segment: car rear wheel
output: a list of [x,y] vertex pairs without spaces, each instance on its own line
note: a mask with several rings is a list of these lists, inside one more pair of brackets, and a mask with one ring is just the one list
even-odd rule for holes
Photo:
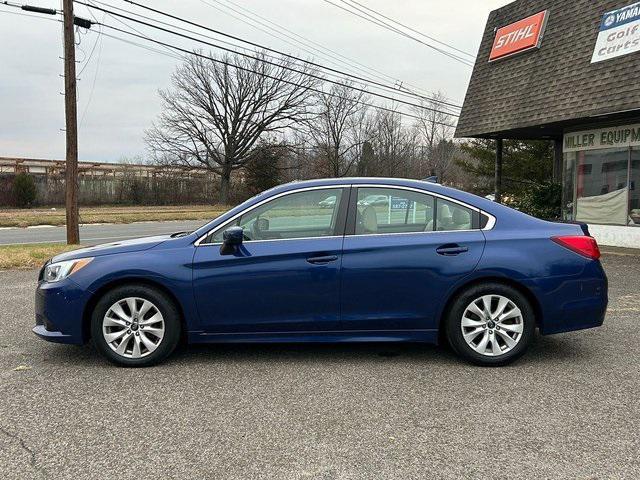
[[122,366],[137,367],[149,366],[158,363],[172,353],[178,342],[180,334],[179,311],[171,300],[161,291],[145,285],[127,285],[110,290],[98,301],[92,315],[91,323],[92,337],[99,351],[112,362]]
[[451,346],[459,355],[476,364],[487,366],[498,366],[508,364],[524,354],[533,338],[535,330],[535,317],[532,307],[524,295],[517,290],[506,285],[492,283],[473,287],[461,294],[454,302],[446,319],[446,335]]

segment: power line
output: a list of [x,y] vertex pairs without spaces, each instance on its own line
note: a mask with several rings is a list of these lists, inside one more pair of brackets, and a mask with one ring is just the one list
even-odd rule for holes
[[[205,0],[198,0],[203,4],[248,25],[268,35],[304,52],[309,54],[313,57],[319,53],[324,57],[328,57],[328,61],[335,65],[340,64],[333,59],[336,57],[332,57],[314,47],[311,47],[297,40],[291,35],[281,32],[259,20],[254,19],[230,6],[215,0],[213,0],[218,6],[212,4]],[[345,68],[351,72],[355,71],[350,64]],[[388,89],[398,92],[397,88],[389,86]],[[226,10],[238,13],[240,16],[235,15]],[[418,96],[411,93],[412,97]],[[259,25],[266,27],[262,29]]]
[[[273,53],[319,68],[330,71],[336,74],[353,78],[357,80],[387,88],[395,89],[384,84],[368,79],[354,75],[329,67],[324,66],[310,60],[306,60],[254,42],[206,26],[183,18],[151,7],[139,3],[132,0],[123,0],[126,2],[136,6],[153,12],[188,24],[211,32],[252,46]],[[440,104],[458,108],[462,106],[436,99],[423,97],[413,94],[422,99],[433,101]]]
[[[9,14],[19,16],[30,18],[45,20],[61,23],[62,21],[58,19],[29,14],[20,12],[16,12],[3,9],[0,9],[0,12]],[[15,7],[16,5],[11,4],[7,2],[3,2],[0,6],[4,6]]]
[[[108,13],[152,28],[213,47],[225,51],[280,68],[304,75],[322,81],[341,86],[345,86],[342,82],[331,80],[309,72],[304,72],[282,64],[270,61],[209,42],[184,34],[125,15],[111,11],[100,7],[76,0],[76,3]],[[402,100],[354,86],[349,86],[350,89],[360,92],[425,110],[431,111],[454,117],[458,117],[460,115],[428,107],[423,105]],[[109,28],[116,28],[105,24]]]
[[[145,35],[142,32],[126,22],[122,20],[117,16],[104,10],[103,15],[103,23],[107,15],[116,21],[121,25],[128,29],[133,31],[141,35]],[[112,6],[96,0],[92,1],[93,0],[86,0],[93,4],[98,3],[128,13],[132,13],[122,9]],[[143,17],[149,20],[153,21],[155,20],[147,17]],[[165,48],[169,52],[173,51],[169,48]],[[172,25],[166,24],[170,26]],[[91,11],[91,9],[88,10]]]
[[[430,101],[441,100],[428,97],[429,93],[421,94],[403,86],[404,82],[389,75],[343,55],[313,40],[303,36],[231,0],[224,0],[224,4],[218,0],[211,0],[221,7],[232,11],[245,18],[239,17],[219,8],[205,0],[199,0],[200,2],[247,24],[254,28],[297,48],[303,45],[303,51],[315,55],[307,49],[312,50],[327,58],[332,63],[338,65],[344,65],[352,71],[364,72],[384,81],[390,80],[394,82],[393,90],[400,90],[417,97]],[[251,22],[261,25],[272,31],[267,31]],[[295,44],[273,33],[272,32],[292,40]],[[408,84],[416,90],[422,90],[418,87]],[[461,106],[450,104],[454,108],[461,108]],[[238,8],[234,8],[226,4],[230,4]]]
[[402,36],[426,46],[450,58],[468,66],[473,66],[473,64],[469,62],[469,60],[456,54],[447,51],[423,41],[403,31],[381,19],[376,17],[365,10],[344,0],[339,0],[344,4],[363,14],[363,16],[351,10],[342,7],[328,0],[325,1],[368,21]]
[[[298,85],[293,82],[288,81],[236,65],[196,52],[164,42],[152,38],[141,34],[131,32],[99,22],[93,22],[97,25],[103,26],[127,35],[131,36],[180,52],[184,54],[198,57],[236,69],[253,73],[291,85]],[[184,60],[185,55],[175,54],[157,49],[110,34],[101,30],[99,31],[89,30],[97,35],[104,36],[150,51],[157,54],[170,57],[179,60]],[[355,103],[370,107],[380,111],[384,111],[415,119],[421,119],[421,117],[403,111],[374,104],[360,100],[353,100]],[[0,12],[53,21],[61,23],[61,20],[42,17],[3,10],[0,10]],[[342,99],[346,98],[337,94],[313,88],[308,88],[309,91],[335,98]],[[442,122],[434,122],[435,124],[452,128],[456,125]]]
[[[466,66],[474,66],[465,59],[425,42],[410,35],[383,21],[376,18],[365,12],[364,15],[329,0],[322,0],[325,2],[358,17],[376,25],[386,29],[422,44]],[[350,7],[362,12],[362,9],[349,4]]]
[[[132,12],[106,3],[98,0],[94,1],[88,0],[92,5],[97,3],[104,6],[141,18],[185,32],[216,41],[217,42],[247,51],[248,51],[255,55],[255,51],[243,46],[239,45],[206,35],[199,32],[153,18],[137,13]],[[375,88],[385,88],[397,95],[403,96],[411,98],[415,98],[416,94],[405,93],[389,86],[385,87],[378,87],[371,85],[366,85]],[[132,27],[116,16],[109,13],[108,15],[119,23],[128,27],[141,34],[141,32]],[[264,53],[265,56],[274,59],[280,60],[282,58]],[[341,76],[334,74],[330,74],[339,79],[342,80]],[[425,98],[419,96],[417,98]]]
[[389,21],[401,26],[406,29],[449,48],[457,52],[468,56],[474,59],[477,56],[463,50],[457,48],[445,42],[439,40],[420,31],[400,22],[381,13],[355,0],[349,0],[349,2],[357,5]]
[[469,60],[456,54],[447,51],[423,41],[376,17],[358,6],[357,2],[352,2],[356,5],[347,2],[346,0],[339,0],[344,4],[363,14],[364,16],[360,15],[352,10],[346,9],[328,0],[324,1],[329,3],[377,25],[400,35],[424,45],[448,57],[468,66],[473,66],[473,64],[468,62]]
[[[93,4],[96,3],[122,12],[134,15],[137,17],[163,25],[177,29],[181,31],[189,33],[213,40],[214,40],[220,43],[254,53],[256,51],[249,48],[211,36],[186,28],[176,25],[154,18],[114,6],[98,0],[90,1],[92,0],[86,0]],[[114,15],[108,14],[111,18],[139,33],[139,31],[127,24]],[[280,57],[264,54],[267,56],[275,59]]]
[[[99,39],[100,45],[97,56],[96,61],[96,65],[91,88],[89,96],[82,113],[80,120],[79,126],[82,127],[86,115],[91,104],[94,93],[99,70],[102,53],[103,43],[104,36],[100,35],[96,38],[96,42],[94,45],[94,50],[97,43]],[[100,23],[96,17],[90,9],[89,13],[96,23]],[[99,33],[103,33],[103,29],[102,25],[99,25],[100,29]],[[89,58],[86,64],[83,69],[87,66],[92,54],[90,54]],[[103,22],[106,15],[107,14],[103,14]]]
[[[235,69],[252,73],[293,86],[298,86],[297,83],[279,78],[244,67],[197,52],[149,37],[104,24],[101,25],[123,34],[141,39],[161,46],[170,48],[187,55],[190,55],[230,67]],[[359,100],[352,100],[356,103],[373,108],[378,110],[385,111],[416,119],[421,119],[421,117],[409,113]],[[175,56],[163,51],[155,49],[150,49],[137,43],[128,41],[117,36],[108,34],[103,32],[93,32],[97,34],[103,35],[137,46],[144,48],[158,54],[175,58]],[[316,93],[339,99],[345,99],[345,97],[331,92],[327,92],[311,87],[307,87],[307,90]],[[455,129],[455,125],[442,122],[433,122],[437,124]],[[177,59],[183,59],[183,56],[177,55]]]
[[[98,38],[97,37],[88,56],[83,60],[84,64],[82,68],[80,70],[77,75],[80,79],[82,74],[85,70],[89,64],[90,61],[92,57],[95,52],[98,42]],[[83,53],[84,55],[84,50]]]
[[175,53],[170,53],[166,51],[147,46],[140,43],[134,42],[118,36],[110,34],[106,32],[102,31],[97,34],[104,37],[106,37],[117,40],[126,44],[132,45],[160,55],[169,57],[178,60],[183,60],[187,58],[182,55]]

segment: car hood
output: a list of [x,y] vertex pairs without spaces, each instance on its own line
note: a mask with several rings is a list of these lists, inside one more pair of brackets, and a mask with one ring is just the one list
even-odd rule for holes
[[112,254],[126,253],[147,250],[156,246],[172,237],[169,235],[160,235],[158,236],[145,237],[109,243],[83,248],[69,252],[63,253],[52,258],[52,262],[70,260],[87,257],[93,257]]

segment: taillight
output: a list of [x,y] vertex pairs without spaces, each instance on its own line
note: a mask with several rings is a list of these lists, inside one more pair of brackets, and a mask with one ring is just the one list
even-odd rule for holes
[[596,241],[593,237],[587,236],[557,236],[550,238],[555,242],[581,255],[594,260],[600,259],[601,254]]

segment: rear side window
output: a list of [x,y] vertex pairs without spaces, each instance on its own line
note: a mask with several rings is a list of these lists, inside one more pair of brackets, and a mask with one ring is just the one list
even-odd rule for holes
[[474,219],[473,211],[470,209],[459,204],[438,198],[437,203],[437,208],[436,231],[444,231],[469,230],[473,229]]
[[434,225],[434,198],[430,195],[402,189],[375,187],[358,188],[355,234],[358,235],[394,233],[405,233],[433,231]]

